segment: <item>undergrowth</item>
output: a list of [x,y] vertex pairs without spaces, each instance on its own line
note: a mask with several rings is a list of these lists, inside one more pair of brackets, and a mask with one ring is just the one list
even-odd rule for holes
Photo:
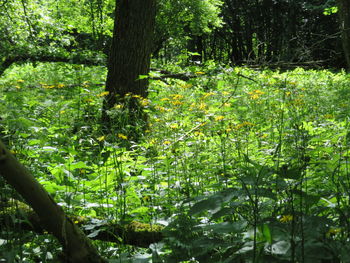
[[[350,198],[349,153],[349,111],[350,77],[344,73],[297,69],[288,72],[268,71],[257,71],[245,68],[223,68],[210,63],[206,68],[186,68],[198,77],[186,82],[178,80],[151,80],[149,98],[138,98],[149,116],[148,128],[139,142],[130,141],[125,130],[117,130],[105,135],[100,128],[100,113],[104,96],[103,83],[106,75],[105,68],[46,63],[37,65],[27,64],[10,68],[0,81],[1,138],[67,212],[74,215],[105,218],[109,220],[128,221],[133,220],[153,224],[158,223],[166,226],[164,243],[151,246],[149,250],[138,250],[125,246],[97,243],[105,256],[127,262],[130,255],[142,262],[190,262],[349,262],[349,202]],[[0,256],[18,260],[33,260],[34,254],[49,262],[52,251],[42,250],[39,235],[36,242],[25,239],[13,242],[0,239]],[[109,114],[123,117],[123,105],[116,105]]]

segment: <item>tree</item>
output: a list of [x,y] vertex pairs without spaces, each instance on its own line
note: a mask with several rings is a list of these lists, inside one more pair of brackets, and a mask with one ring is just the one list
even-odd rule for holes
[[[105,90],[108,94],[104,102],[102,113],[102,118],[103,126],[109,130],[112,126],[113,119],[109,112],[117,103],[123,106],[124,110],[128,112],[127,118],[122,125],[118,125],[113,128],[122,129],[125,127],[135,127],[136,122],[145,118],[145,116],[139,104],[138,96],[146,98],[148,82],[147,78],[140,78],[141,75],[148,75],[150,68],[150,61],[152,48],[154,27],[156,11],[156,0],[121,0],[116,3],[115,21],[112,44],[110,54],[108,61],[108,71]],[[131,97],[126,95],[131,93]]]
[[343,50],[346,61],[347,66],[347,70],[350,71],[350,2],[347,0],[337,0],[338,11],[339,15],[340,24],[342,37],[342,42]]
[[81,263],[98,263],[107,262],[102,258],[100,257],[96,249],[78,226],[74,224],[70,218],[63,211],[46,191],[36,180],[25,167],[21,165],[15,157],[5,148],[4,144],[0,140],[0,175],[4,177],[7,182],[18,192],[33,209],[39,217],[44,228],[54,235],[59,241],[62,244],[64,252],[64,262]]

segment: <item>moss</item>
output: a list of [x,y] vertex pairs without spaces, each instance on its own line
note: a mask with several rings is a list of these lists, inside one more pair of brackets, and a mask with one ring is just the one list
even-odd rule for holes
[[145,223],[141,223],[136,221],[132,221],[131,223],[126,226],[126,227],[127,230],[131,230],[137,232],[160,232],[163,230],[163,226],[159,225],[153,225]]

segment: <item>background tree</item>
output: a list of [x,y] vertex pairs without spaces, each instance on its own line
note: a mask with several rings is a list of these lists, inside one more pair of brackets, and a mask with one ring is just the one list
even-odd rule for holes
[[338,9],[340,24],[342,39],[343,50],[347,65],[347,70],[350,71],[350,2],[346,0],[337,0]]

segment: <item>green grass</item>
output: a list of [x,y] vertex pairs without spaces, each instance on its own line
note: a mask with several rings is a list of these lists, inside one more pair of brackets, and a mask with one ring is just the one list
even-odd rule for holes
[[[251,262],[316,262],[337,257],[343,260],[348,259],[349,217],[350,186],[349,165],[349,147],[350,77],[344,73],[298,69],[286,72],[256,71],[244,68],[214,68],[190,69],[199,77],[190,81],[151,81],[149,99],[139,98],[149,115],[149,129],[145,132],[143,140],[137,143],[129,141],[124,130],[116,130],[111,134],[103,134],[99,126],[104,81],[106,73],[104,68],[76,66],[46,63],[34,67],[30,64],[10,68],[0,81],[0,103],[2,138],[22,162],[70,214],[121,220],[136,220],[149,223],[166,222],[169,236],[166,248],[167,262],[192,262],[191,257],[203,262],[238,262],[241,258]],[[120,251],[101,245],[101,249],[109,256],[120,255]],[[122,108],[117,105],[110,114],[123,117]]]

